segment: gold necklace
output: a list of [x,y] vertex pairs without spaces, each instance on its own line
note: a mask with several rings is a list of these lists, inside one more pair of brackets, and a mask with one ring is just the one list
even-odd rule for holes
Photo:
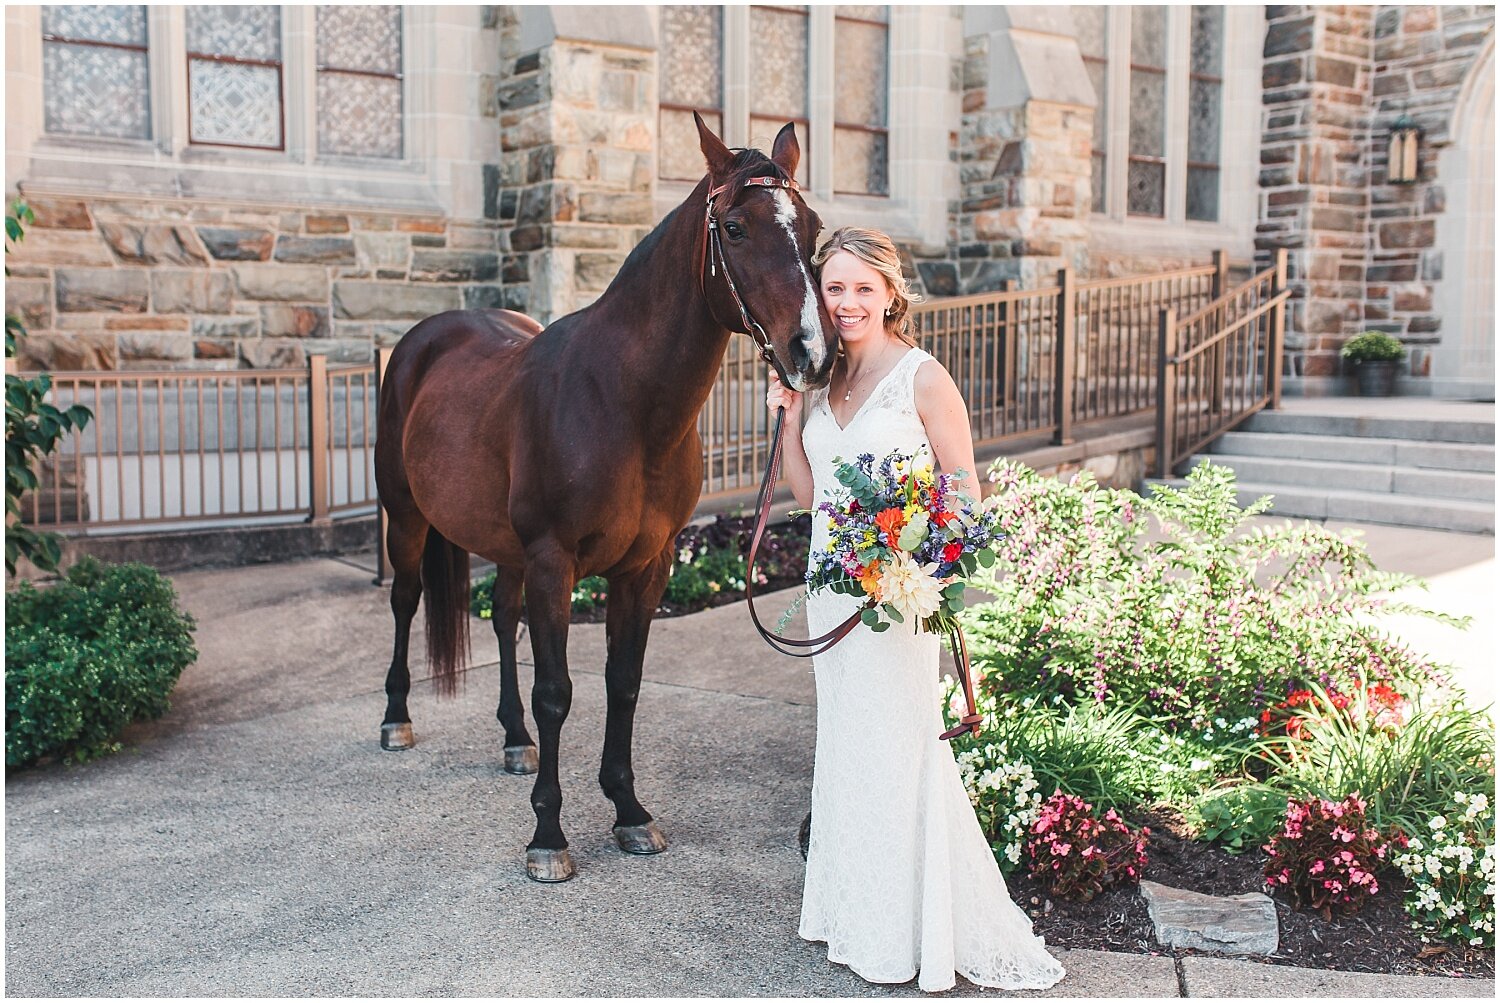
[[[848,356],[843,356],[845,364],[846,384],[846,393],[843,398],[844,402],[849,402],[855,389],[857,389],[858,383],[862,382],[866,373],[862,372],[858,381],[851,382],[851,375],[849,371]],[[868,365],[867,368],[873,368]]]

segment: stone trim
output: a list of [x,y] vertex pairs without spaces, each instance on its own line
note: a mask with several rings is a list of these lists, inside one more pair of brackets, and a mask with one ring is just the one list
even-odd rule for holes
[[13,275],[6,284],[7,310],[20,313],[29,331],[20,346],[20,368],[91,370],[285,368],[305,365],[308,354],[325,354],[334,362],[369,362],[376,348],[394,344],[417,319],[452,308],[497,306],[500,258],[494,222],[368,212],[321,211],[293,205],[242,207],[186,199],[32,198],[37,223],[7,258]]

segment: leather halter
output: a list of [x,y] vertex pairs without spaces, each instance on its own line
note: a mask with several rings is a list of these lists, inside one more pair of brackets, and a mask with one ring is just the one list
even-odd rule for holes
[[[774,365],[774,350],[768,335],[750,313],[738,291],[723,251],[719,233],[719,223],[715,213],[715,199],[737,186],[726,183],[709,190],[706,202],[707,247],[705,253],[708,276],[717,276],[719,270],[723,271],[726,285],[739,312],[742,324],[741,333],[749,334],[757,344],[761,356],[768,363]],[[770,176],[760,176],[747,179],[737,187],[779,188],[800,193],[799,184],[793,179]],[[705,284],[704,292],[706,298],[706,277],[700,272],[700,281]]]

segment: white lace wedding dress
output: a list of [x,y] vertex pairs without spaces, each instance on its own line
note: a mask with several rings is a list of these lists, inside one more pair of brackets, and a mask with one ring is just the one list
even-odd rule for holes
[[[971,807],[949,744],[941,740],[939,638],[895,625],[879,635],[860,625],[829,652],[814,659],[817,700],[816,754],[812,794],[812,823],[799,934],[806,940],[828,942],[828,957],[875,983],[903,983],[917,976],[922,991],[941,991],[955,986],[955,970],[977,985],[1007,989],[1036,989],[1054,986],[1065,974],[1011,898]],[[877,386],[846,428],[840,428],[827,404],[827,390],[817,392],[803,430],[803,442],[814,475],[814,507],[835,488],[834,457],[851,460],[865,452],[879,459],[897,449],[911,455],[928,442],[913,399],[916,370],[932,356],[912,348]],[[808,599],[809,630],[814,637],[835,628],[860,602],[854,597],[821,593]],[[813,515],[814,551],[828,543],[826,518]]]

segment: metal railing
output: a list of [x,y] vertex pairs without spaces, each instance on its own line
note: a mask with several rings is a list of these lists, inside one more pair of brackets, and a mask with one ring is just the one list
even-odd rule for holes
[[1272,266],[1182,319],[1174,309],[1162,309],[1158,319],[1156,476],[1162,478],[1213,440],[1263,407],[1279,408],[1285,319],[1287,251],[1279,248]]
[[59,408],[82,403],[94,416],[83,430],[69,435],[39,470],[39,487],[22,499],[22,518],[26,523],[74,533],[114,532],[150,528],[181,529],[325,519],[373,512],[376,501],[373,467],[377,375],[374,364],[329,367],[324,356],[312,356],[304,370],[282,370],[53,373],[51,399]]
[[[946,367],[966,400],[976,447],[983,448],[1017,438],[1048,434],[1056,444],[1073,442],[1075,424],[1144,415],[1157,407],[1157,318],[1164,307],[1187,315],[1219,297],[1227,284],[1228,254],[1218,251],[1212,264],[1141,276],[1078,282],[1070,269],[1059,270],[1055,284],[1035,289],[1013,289],[921,303],[911,310],[920,345]],[[699,423],[705,472],[701,504],[744,496],[757,489],[769,443],[769,421],[763,404],[767,371],[748,339],[734,338]]]
[[[390,350],[383,349],[375,363],[332,367],[319,355],[299,370],[54,373],[53,404],[85,404],[96,416],[82,432],[70,435],[39,472],[40,488],[23,500],[23,521],[77,534],[326,520],[372,513],[378,508],[372,461],[379,380]],[[1144,414],[1161,405],[1163,358],[1171,357],[1175,407],[1198,399],[1182,382],[1184,365],[1223,369],[1225,388],[1241,388],[1251,347],[1223,339],[1254,327],[1269,297],[1264,273],[1226,297],[1227,255],[1217,251],[1213,264],[1142,276],[1080,282],[1065,268],[1050,285],[928,301],[912,309],[919,343],[948,369],[968,403],[976,446],[983,448],[1020,437],[1046,437],[1059,444],[1073,441],[1075,425]],[[764,408],[767,369],[748,339],[734,337],[699,419],[703,462],[702,503],[748,495],[757,488],[769,445],[770,421]],[[1203,429],[1185,413],[1170,423],[1174,443],[1196,441]],[[1175,318],[1170,350],[1162,349],[1160,318],[1168,310]],[[1203,342],[1200,362],[1175,359]],[[1226,405],[1231,413],[1248,404],[1237,398]]]

